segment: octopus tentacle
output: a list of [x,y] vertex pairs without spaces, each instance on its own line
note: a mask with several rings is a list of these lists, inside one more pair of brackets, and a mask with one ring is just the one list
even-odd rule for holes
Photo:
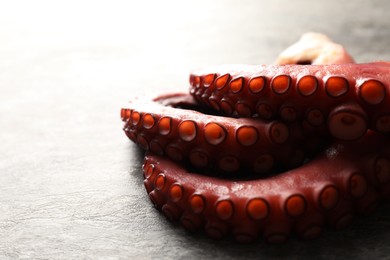
[[[311,150],[305,143],[303,130],[297,123],[287,124],[277,121],[268,122],[263,120],[246,118],[229,118],[209,115],[192,110],[198,106],[189,94],[173,94],[157,98],[152,101],[144,100],[134,101],[121,111],[122,118],[125,123],[124,130],[130,139],[138,144],[144,149],[159,155],[166,155],[171,159],[178,162],[183,161],[189,162],[197,168],[214,170],[232,174],[242,168],[257,173],[269,173],[276,165],[290,167],[300,165],[308,154],[308,150],[313,153],[314,146]],[[192,108],[188,109],[173,108],[175,107]]]
[[[143,166],[145,188],[153,204],[171,221],[180,221],[181,225],[191,231],[202,230],[212,238],[219,239],[229,236],[242,243],[249,243],[261,236],[270,243],[282,243],[294,234],[303,239],[313,239],[320,235],[326,224],[338,230],[346,227],[356,214],[370,214],[382,200],[390,198],[390,137],[385,135],[390,133],[390,62],[380,62],[356,64],[343,47],[321,34],[307,34],[279,56],[274,66],[229,65],[196,71],[190,75],[190,94],[167,94],[151,100],[134,100],[121,111],[125,134],[147,152]],[[205,176],[213,173],[223,173],[225,177]],[[251,172],[264,174],[258,180]]]
[[[222,66],[193,72],[190,76],[190,93],[203,104],[208,105],[230,115],[237,115],[241,117],[258,116],[265,119],[270,119],[279,117],[286,122],[297,121],[303,119],[326,128],[333,130],[332,111],[341,111],[345,115],[340,118],[347,122],[352,117],[350,128],[356,130],[349,136],[334,131],[330,131],[333,137],[343,140],[356,139],[360,137],[369,129],[384,133],[390,133],[390,62],[375,62],[363,64],[305,65],[287,65],[283,66],[267,65],[256,66],[252,65],[234,65]],[[345,108],[340,104],[352,104],[361,110],[357,113]],[[327,126],[325,122],[332,123]]]
[[[228,236],[233,236],[237,241],[245,243],[254,241],[261,234],[265,240],[271,243],[278,243],[283,242],[293,233],[305,239],[315,238],[320,234],[325,224],[329,224],[338,230],[349,224],[355,214],[362,214],[370,212],[374,209],[380,199],[387,196],[376,191],[382,188],[388,187],[389,179],[380,177],[381,181],[373,180],[379,176],[388,176],[390,172],[388,165],[390,155],[385,151],[377,150],[378,145],[383,142],[383,136],[371,132],[354,144],[336,143],[329,148],[319,157],[301,167],[288,172],[264,179],[248,180],[229,180],[205,176],[187,171],[185,167],[172,162],[162,157],[149,154],[145,158],[143,167],[145,180],[145,186],[153,203],[171,220],[179,220],[186,229],[193,230],[202,228],[210,237],[218,239]],[[385,138],[387,146],[390,139]],[[362,146],[365,149],[355,149]]]

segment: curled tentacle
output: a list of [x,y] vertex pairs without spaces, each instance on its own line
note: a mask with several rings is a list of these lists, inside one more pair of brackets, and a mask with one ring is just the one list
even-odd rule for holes
[[[250,65],[238,65],[222,66],[194,72],[190,75],[191,86],[190,91],[193,96],[204,104],[216,108],[229,115],[244,117],[259,117],[266,119],[280,118],[286,122],[306,120],[320,127],[327,128],[335,138],[343,140],[355,139],[361,137],[369,129],[384,133],[390,133],[390,62],[376,62],[374,63],[356,64],[320,65],[287,65],[283,66],[267,65],[256,66]],[[344,104],[353,104],[360,109],[359,113],[352,112],[357,122],[353,137],[343,135],[333,129],[333,125],[329,125],[325,123],[331,121],[332,111],[343,109]]]
[[[382,166],[380,176],[388,176],[390,172],[388,165],[389,158],[385,151],[377,150],[377,146],[383,141],[378,134],[369,133],[364,139],[355,144],[336,143],[326,150],[322,155],[301,167],[266,179],[244,180],[231,180],[209,177],[190,172],[184,167],[159,156],[147,155],[143,166],[146,186],[152,201],[171,220],[182,219],[184,227],[195,230],[201,227],[213,238],[221,238],[227,236],[232,236],[240,242],[249,242],[254,240],[261,234],[266,241],[273,243],[284,242],[293,232],[305,239],[310,239],[319,236],[326,222],[337,229],[345,227],[356,213],[363,214],[372,210],[385,195],[375,191],[386,187],[388,180],[384,182],[376,180],[378,173],[378,163]],[[362,146],[365,149],[355,149]],[[386,138],[387,145],[390,139]]]
[[[230,118],[205,114],[194,110],[199,107],[189,94],[173,94],[157,98],[153,101],[147,100],[140,100],[130,103],[127,108],[122,109],[122,118],[125,123],[124,130],[130,139],[140,145],[143,149],[151,151],[159,155],[167,155],[171,160],[189,162],[196,168],[220,171],[226,173],[233,173],[243,169],[256,173],[268,173],[276,167],[295,167],[302,164],[303,160],[317,148],[310,149],[305,140],[302,128],[296,123],[288,124],[278,121],[268,121],[246,118]],[[313,139],[317,137],[312,135]]]

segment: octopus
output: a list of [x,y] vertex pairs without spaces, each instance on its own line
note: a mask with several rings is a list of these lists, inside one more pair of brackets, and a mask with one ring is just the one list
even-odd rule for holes
[[307,33],[297,42],[282,52],[273,65],[225,65],[193,71],[189,77],[189,93],[169,93],[153,98],[137,97],[121,110],[121,117],[124,123],[124,131],[128,138],[146,151],[143,164],[144,186],[154,206],[170,220],[179,222],[185,229],[194,232],[201,230],[214,240],[230,237],[241,243],[251,243],[261,238],[270,243],[284,243],[292,234],[302,239],[313,239],[319,236],[326,226],[339,230],[349,225],[355,215],[365,215],[373,212],[378,205],[390,198],[390,62],[376,62],[357,64],[342,46],[333,42],[325,34]]

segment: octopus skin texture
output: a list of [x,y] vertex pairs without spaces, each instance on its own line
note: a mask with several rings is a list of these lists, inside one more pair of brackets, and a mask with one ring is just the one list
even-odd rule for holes
[[[218,145],[211,145],[206,139],[206,124],[217,123],[225,129],[232,126],[231,121],[235,121],[234,130],[228,130],[234,137],[226,139],[227,145],[234,148],[228,151],[234,151],[240,144],[234,136],[241,127],[240,122],[253,126],[260,122],[267,123],[254,118],[228,118],[197,112],[197,105],[193,98],[187,94],[168,94],[148,102],[142,99],[133,102],[121,110],[121,117],[125,124],[124,130],[130,139],[148,151],[144,161],[144,185],[153,204],[170,220],[179,222],[190,231],[204,230],[206,234],[215,239],[231,236],[242,244],[252,242],[261,236],[269,243],[280,243],[286,241],[293,233],[304,239],[311,239],[320,235],[325,225],[340,229],[349,224],[355,214],[368,214],[377,206],[380,201],[389,198],[390,190],[390,141],[387,136],[370,130],[363,137],[356,141],[336,141],[319,156],[300,167],[292,169],[284,173],[267,175],[260,179],[249,178],[236,170],[234,179],[217,176],[206,176],[199,169],[194,173],[186,160],[179,160],[161,147],[166,139],[169,148],[169,141],[180,140],[180,125],[188,120],[196,123],[197,134],[194,138],[183,143],[180,151],[183,156],[187,154],[191,143],[195,143],[194,147],[207,153],[208,149],[215,149],[209,155],[218,154]],[[253,150],[249,149],[246,153],[241,150],[237,155],[241,161]],[[153,148],[153,140],[159,144],[160,149]],[[272,149],[273,142],[269,142],[270,146],[264,149]],[[302,156],[310,157],[312,153],[308,152]],[[194,136],[192,131],[183,131],[186,133]],[[169,158],[162,157],[166,151]],[[303,131],[295,135],[301,137]]]
[[243,117],[259,117],[267,120],[278,118],[286,122],[302,121],[315,127],[322,128],[335,138],[342,140],[355,140],[362,137],[369,128],[382,133],[390,133],[390,62],[376,62],[363,64],[305,65],[264,65],[260,66],[248,65],[230,65],[196,71],[191,74],[190,79],[191,86],[190,93],[202,104],[211,107],[228,115]]
[[250,172],[254,174],[265,174],[270,172],[278,165],[287,169],[301,165],[307,154],[313,154],[323,142],[323,138],[319,135],[306,133],[298,123],[285,123],[276,120],[271,121],[249,118],[230,118],[206,114],[194,110],[198,107],[192,95],[182,93],[162,96],[153,100],[143,99],[132,102],[126,107],[122,109],[122,119],[125,123],[124,130],[128,137],[142,148],[150,151],[157,155],[166,155],[172,160],[178,162],[186,162],[199,169],[207,170],[212,173],[233,174],[240,170]]
[[343,47],[322,34],[308,33],[281,54],[274,65],[227,65],[198,70],[190,74],[190,93],[167,93],[159,97],[134,99],[121,110],[124,131],[128,138],[146,151],[143,165],[144,185],[151,201],[169,220],[180,222],[183,227],[190,231],[202,231],[212,238],[219,239],[230,237],[241,243],[249,243],[261,238],[270,243],[281,243],[295,235],[302,239],[312,239],[318,237],[326,226],[341,230],[350,223],[355,215],[365,215],[370,213],[382,202],[390,199],[390,95],[390,62],[356,63]]
[[[184,227],[191,231],[203,230],[212,238],[219,239],[228,235],[233,237],[240,243],[254,242],[261,234],[268,243],[282,243],[293,233],[304,239],[310,239],[318,237],[326,224],[339,230],[349,224],[355,214],[367,214],[374,210],[380,200],[389,197],[390,192],[390,157],[389,139],[371,131],[364,138],[353,144],[340,142],[336,142],[315,159],[299,168],[265,179],[241,180],[232,180],[200,175],[199,173],[189,173],[186,167],[159,156],[150,154],[145,157],[143,168],[145,180],[144,185],[153,203],[169,220],[179,220]],[[376,148],[382,144],[385,139],[385,145],[379,150]],[[357,162],[356,158],[363,158]]]

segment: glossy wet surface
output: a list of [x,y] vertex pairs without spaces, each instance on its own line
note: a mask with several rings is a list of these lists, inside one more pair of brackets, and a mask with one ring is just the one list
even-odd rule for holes
[[[253,245],[239,245],[231,241],[216,242],[204,235],[190,235],[179,226],[171,223],[153,207],[144,188],[142,172],[142,154],[121,130],[120,109],[127,100],[146,92],[156,93],[188,88],[188,73],[194,68],[229,63],[270,64],[284,48],[298,39],[302,33],[312,30],[325,33],[338,42],[343,43],[358,62],[390,58],[390,21],[387,16],[390,5],[389,1],[350,1],[344,5],[335,0],[311,3],[305,7],[306,1],[292,1],[282,0],[269,3],[227,1],[160,1],[155,3],[127,4],[116,2],[105,5],[92,2],[72,1],[59,5],[47,1],[11,3],[0,9],[0,112],[0,196],[0,258],[125,258],[146,259],[151,258],[180,259],[184,258],[221,259],[282,257],[299,259],[315,255],[320,258],[370,259],[387,258],[390,254],[390,205],[381,206],[372,216],[358,218],[346,230],[335,232],[327,228],[319,239],[312,241],[289,240],[287,244],[272,247],[260,241]],[[370,95],[379,86],[367,86],[367,101],[374,103],[381,99],[381,95]],[[377,123],[381,129],[389,129],[388,118],[384,117]],[[261,89],[261,82],[252,86],[255,91]],[[194,207],[202,207],[201,201],[195,199]],[[264,212],[253,212],[254,217],[260,218]],[[331,199],[323,205],[333,205]],[[317,230],[311,230],[307,235],[315,234]]]

